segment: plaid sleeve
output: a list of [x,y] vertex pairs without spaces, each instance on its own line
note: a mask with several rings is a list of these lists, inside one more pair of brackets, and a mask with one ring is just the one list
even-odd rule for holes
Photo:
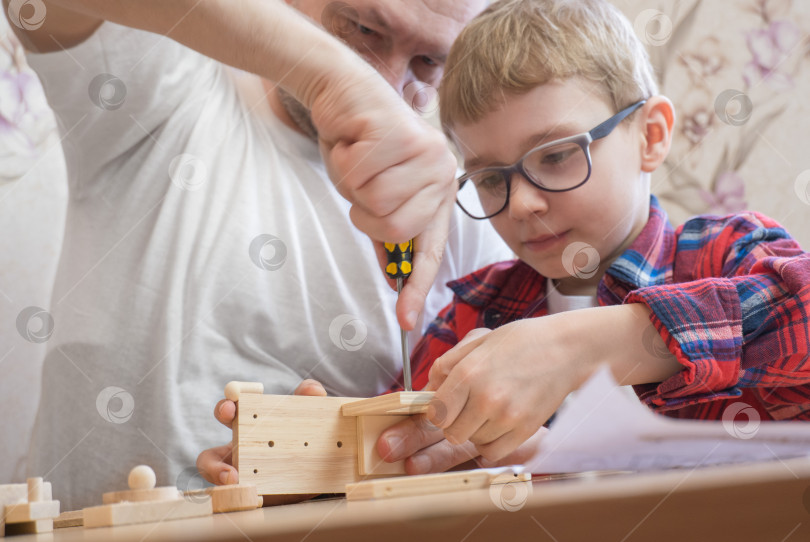
[[642,400],[654,408],[663,411],[740,396],[743,388],[752,388],[774,419],[807,418],[810,407],[810,317],[810,255],[803,253],[797,243],[775,221],[751,212],[723,221],[716,219],[696,219],[684,225],[679,235],[673,283],[640,288],[627,295],[625,303],[645,303],[651,310],[651,319],[670,351],[676,355],[684,370],[661,383],[637,388]]

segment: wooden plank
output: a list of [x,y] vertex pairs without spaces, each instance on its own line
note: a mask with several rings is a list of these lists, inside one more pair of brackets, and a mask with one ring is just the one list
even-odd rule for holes
[[356,400],[342,406],[342,413],[346,416],[402,414],[414,414],[425,413],[429,404],[435,392],[398,392],[371,398]]
[[180,492],[174,485],[147,489],[134,489],[111,492],[104,493],[102,497],[103,504],[112,504],[120,502],[138,502],[164,500],[173,500],[182,496]]
[[414,476],[373,480],[347,484],[346,488],[347,500],[361,500],[402,497],[471,490],[476,489],[485,489],[495,483],[512,483],[517,482],[530,484],[531,474],[526,472],[522,472],[522,467],[507,467],[495,469],[481,469]]
[[83,525],[83,510],[62,512],[58,517],[54,519],[54,529],[81,526]]
[[237,404],[237,416],[233,423],[237,452],[233,455],[241,483],[255,485],[260,495],[285,494],[342,493],[346,484],[360,480],[357,465],[357,431],[355,418],[341,416],[340,407],[354,398],[263,395],[247,393],[241,395]]
[[44,519],[52,519],[59,516],[60,505],[59,501],[40,501],[26,503],[6,505],[4,515],[5,520],[7,524],[29,522]]
[[405,475],[404,460],[391,463],[384,461],[377,450],[376,443],[381,433],[386,429],[409,417],[405,415],[366,416],[357,416],[358,467],[359,475]]
[[83,509],[83,519],[85,528],[112,526],[157,522],[212,515],[212,504],[210,496],[192,500],[180,498],[166,501],[125,502],[109,504]]

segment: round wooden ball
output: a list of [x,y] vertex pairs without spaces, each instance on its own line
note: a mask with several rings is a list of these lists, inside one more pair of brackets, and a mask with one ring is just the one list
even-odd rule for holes
[[156,475],[152,468],[146,465],[140,465],[133,468],[130,472],[128,478],[128,487],[133,490],[148,489],[153,489],[156,484]]

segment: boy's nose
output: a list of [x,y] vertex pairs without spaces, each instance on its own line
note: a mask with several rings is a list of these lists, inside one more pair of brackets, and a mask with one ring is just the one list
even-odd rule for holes
[[512,176],[511,181],[511,191],[509,197],[509,204],[507,210],[511,218],[518,220],[524,220],[528,218],[532,215],[541,215],[546,213],[548,209],[547,193],[534,186],[519,173],[515,172]]

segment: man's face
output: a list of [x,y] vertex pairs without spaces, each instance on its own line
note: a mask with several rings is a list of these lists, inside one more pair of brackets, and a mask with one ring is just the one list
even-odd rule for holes
[[293,0],[292,5],[346,43],[368,62],[413,106],[420,106],[419,100],[436,93],[423,91],[426,85],[437,88],[443,73],[446,57],[453,42],[464,26],[486,6],[485,0]]
[[[587,183],[571,191],[552,193],[538,189],[516,172],[512,177],[512,187],[508,207],[490,219],[491,223],[517,256],[544,276],[556,279],[570,291],[593,291],[608,264],[623,251],[641,231],[648,217],[649,186],[641,171],[642,129],[636,116],[624,121],[609,135],[590,144],[592,171]],[[551,82],[520,95],[506,95],[505,100],[478,122],[455,126],[453,132],[464,157],[466,171],[472,171],[486,167],[511,165],[532,148],[548,142],[589,131],[616,113],[602,96],[590,90],[587,84],[577,79],[562,82]],[[597,253],[599,267],[592,269]],[[572,268],[583,272],[572,274]]]

